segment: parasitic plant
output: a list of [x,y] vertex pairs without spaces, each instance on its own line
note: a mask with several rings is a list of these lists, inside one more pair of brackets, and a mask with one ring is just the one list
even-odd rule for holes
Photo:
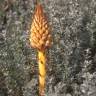
[[30,31],[31,32],[30,35],[30,43],[32,47],[37,49],[38,53],[38,62],[39,66],[38,64],[39,68],[39,94],[40,96],[44,96],[45,85],[46,73],[46,49],[50,47],[51,43],[51,37],[50,28],[48,24],[47,19],[43,11],[43,8],[41,4],[39,3],[37,3],[33,19]]

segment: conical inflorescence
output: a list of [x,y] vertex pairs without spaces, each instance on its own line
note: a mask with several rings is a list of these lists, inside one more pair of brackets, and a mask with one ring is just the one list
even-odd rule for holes
[[31,30],[29,31],[31,31],[30,38],[30,42],[32,47],[38,49],[39,50],[43,50],[47,48],[51,45],[51,41],[50,28],[49,28],[47,20],[43,11],[43,9],[41,5],[42,4],[37,4],[36,9],[34,15],[33,21],[31,26]]

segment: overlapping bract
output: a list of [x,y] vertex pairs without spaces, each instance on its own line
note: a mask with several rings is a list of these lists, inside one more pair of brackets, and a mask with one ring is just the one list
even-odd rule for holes
[[34,16],[33,21],[31,27],[31,31],[30,29],[31,32],[30,37],[30,41],[31,45],[33,48],[37,48],[39,50],[43,50],[49,47],[50,47],[51,43],[51,39],[50,28],[49,29],[48,23],[45,16],[43,12],[43,9],[41,5],[39,4],[37,4]]

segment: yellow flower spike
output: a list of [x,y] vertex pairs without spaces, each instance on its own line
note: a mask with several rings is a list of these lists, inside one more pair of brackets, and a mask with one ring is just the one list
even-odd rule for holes
[[30,38],[30,43],[32,47],[37,49],[38,51],[38,62],[39,66],[38,64],[39,70],[39,96],[44,96],[45,92],[44,93],[45,87],[46,71],[46,57],[45,52],[46,54],[46,49],[50,47],[51,43],[51,37],[50,30],[47,20],[43,11],[43,9],[40,3],[37,3],[36,9],[35,11],[33,20],[30,31],[31,31]]

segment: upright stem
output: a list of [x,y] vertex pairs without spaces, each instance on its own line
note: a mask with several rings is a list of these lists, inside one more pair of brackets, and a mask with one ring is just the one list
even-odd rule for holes
[[44,96],[45,83],[46,73],[46,67],[45,69],[46,65],[46,59],[45,52],[43,51],[38,51],[38,56],[39,70],[39,94],[40,96]]

